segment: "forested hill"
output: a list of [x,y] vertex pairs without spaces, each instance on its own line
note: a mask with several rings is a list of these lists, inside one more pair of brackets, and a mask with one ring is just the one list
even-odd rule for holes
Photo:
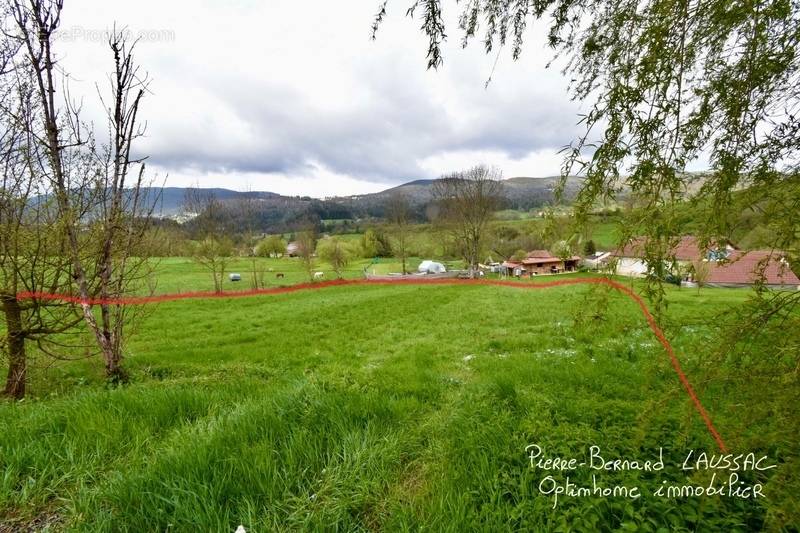
[[[253,200],[264,208],[275,210],[285,210],[288,216],[293,211],[313,209],[321,218],[347,218],[376,217],[382,216],[386,201],[398,192],[403,193],[414,207],[420,210],[432,200],[432,187],[436,180],[416,180],[376,193],[323,199],[295,196],[285,196],[270,192],[258,191],[241,192],[222,188],[204,189],[203,193],[210,194],[223,203],[235,203],[242,200]],[[516,177],[504,180],[505,207],[515,209],[527,209],[539,207],[551,203],[554,199],[554,190],[559,177],[553,176],[544,178]],[[162,189],[149,189],[148,194],[159,198],[157,212],[160,216],[173,216],[183,212],[184,199],[188,189],[177,187],[166,187]],[[582,180],[578,177],[568,177],[565,199],[570,200],[576,192]]]
[[[538,178],[528,177],[516,177],[503,180],[504,188],[504,194],[508,208],[517,209],[528,209],[543,206],[554,201],[554,191],[559,179],[558,175]],[[428,203],[432,198],[432,189],[436,180],[416,180],[381,192],[354,197],[356,202],[365,205],[385,203],[393,194],[400,192],[407,196],[412,203],[423,204]],[[567,180],[564,199],[568,201],[574,198],[584,178],[580,177],[570,176]]]

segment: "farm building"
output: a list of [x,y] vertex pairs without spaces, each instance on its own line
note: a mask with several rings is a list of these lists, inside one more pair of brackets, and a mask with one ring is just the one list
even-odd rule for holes
[[[694,262],[703,259],[714,261],[724,259],[737,249],[728,243],[723,246],[716,246],[704,253],[700,249],[699,241],[694,236],[686,235],[681,238],[672,251],[677,266],[687,268]],[[637,277],[645,275],[647,269],[647,265],[644,259],[645,254],[644,250],[645,240],[641,238],[636,238],[612,254],[616,261],[616,274]]]
[[[765,284],[773,288],[800,288],[800,278],[791,270],[785,253],[779,251],[761,250],[742,251],[728,243],[723,246],[714,245],[702,251],[697,239],[692,236],[683,236],[673,250],[675,262],[672,271],[683,278],[684,285],[695,286],[699,282],[707,286],[726,287],[742,287],[751,286],[762,277]],[[644,257],[644,240],[640,238],[634,240],[622,249],[613,254],[617,261],[616,274],[631,276],[641,276],[645,274],[647,267]]]
[[506,261],[501,265],[507,275],[511,275],[519,277],[525,277],[548,274],[552,274],[575,271],[580,261],[580,257],[574,256],[567,258],[562,258],[552,255],[548,250],[535,250],[528,253],[525,258],[520,261],[514,261],[510,260]]

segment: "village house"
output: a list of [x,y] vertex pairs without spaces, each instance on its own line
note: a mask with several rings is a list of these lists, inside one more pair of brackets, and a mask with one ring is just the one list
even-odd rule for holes
[[581,258],[577,256],[572,256],[568,258],[562,258],[552,255],[548,250],[535,250],[528,253],[525,258],[520,261],[506,260],[501,266],[504,270],[504,274],[520,277],[526,277],[549,274],[553,274],[576,271]]
[[[765,285],[774,288],[800,288],[800,280],[790,268],[785,253],[778,251],[762,250],[742,251],[728,243],[724,245],[713,245],[702,251],[697,239],[693,236],[688,235],[682,237],[673,249],[674,263],[671,267],[672,272],[681,277],[684,285],[694,286],[698,283],[708,286],[725,287],[744,287],[752,285],[762,278]],[[644,257],[644,239],[638,238],[611,255],[616,259],[616,273],[620,275],[638,277],[646,274],[647,266]]]
[[[696,261],[703,259],[718,260],[727,258],[736,248],[727,243],[723,246],[715,246],[704,254],[700,248],[699,242],[695,236],[687,235],[682,237],[672,250],[676,265],[672,265],[674,270],[686,270]],[[642,237],[634,239],[628,243],[620,250],[615,251],[612,255],[616,260],[616,274],[620,275],[636,277],[644,276],[647,271],[647,265],[644,258],[645,254],[644,249],[645,241]]]
[[788,260],[783,252],[766,250],[742,251],[736,250],[724,261],[711,261],[705,260],[699,266],[699,273],[697,263],[691,271],[683,285],[694,286],[699,282],[705,286],[716,287],[745,287],[750,286],[760,280],[767,286],[774,289],[789,289],[800,290],[800,279],[790,268]]

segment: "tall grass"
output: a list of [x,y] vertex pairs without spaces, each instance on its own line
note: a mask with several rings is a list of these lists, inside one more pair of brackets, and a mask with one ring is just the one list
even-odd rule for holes
[[[536,441],[554,455],[577,456],[596,443],[610,456],[648,457],[662,447],[674,463],[687,448],[714,450],[714,442],[692,410],[660,347],[633,305],[610,293],[608,312],[596,324],[576,320],[587,303],[585,289],[559,288],[534,292],[487,286],[395,287],[366,286],[232,300],[170,302],[156,306],[129,345],[127,361],[134,383],[119,389],[104,389],[96,360],[35,369],[32,386],[39,396],[18,404],[0,404],[0,521],[12,530],[49,518],[53,529],[96,531],[232,531],[241,523],[250,531],[545,530],[737,530],[763,527],[767,504],[718,499],[563,499],[556,509],[535,490],[541,474],[529,468],[524,447]],[[723,302],[742,301],[742,291],[672,291],[668,332],[691,378],[702,379],[704,330],[700,321]],[[723,434],[736,446],[736,435],[725,435],[736,416],[736,400],[704,386],[700,393]],[[657,483],[645,473],[606,474],[603,482]],[[575,472],[572,482],[592,483],[587,473]],[[665,475],[678,480],[687,476],[673,469]]]

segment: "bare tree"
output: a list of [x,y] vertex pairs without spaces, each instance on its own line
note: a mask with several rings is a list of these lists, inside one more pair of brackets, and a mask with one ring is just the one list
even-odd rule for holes
[[407,273],[406,263],[408,252],[408,244],[411,221],[411,211],[407,195],[402,192],[398,191],[391,196],[387,205],[386,217],[391,226],[395,241],[393,248],[395,254],[401,261],[403,274]]
[[468,267],[471,277],[475,277],[488,225],[494,213],[501,205],[503,189],[501,172],[495,168],[479,165],[468,170],[445,176],[434,182],[432,193],[438,207],[437,222],[443,226],[456,242],[463,258]]
[[267,284],[266,279],[266,269],[264,265],[256,255],[251,258],[251,288],[256,289],[261,289],[266,288]]
[[[95,185],[98,201],[100,229],[98,237],[100,248],[97,265],[99,280],[99,295],[102,300],[114,299],[137,291],[151,279],[153,264],[143,246],[157,200],[145,192],[152,182],[146,182],[144,158],[132,158],[131,153],[134,142],[145,133],[136,120],[141,101],[148,87],[148,77],[140,75],[133,59],[134,44],[128,45],[122,32],[113,31],[108,43],[114,59],[114,70],[110,79],[110,92],[112,99],[106,106],[111,141],[98,155],[101,159]],[[121,366],[125,325],[133,323],[133,315],[143,308],[104,303],[100,305],[101,319],[101,331],[108,349],[104,350],[107,376],[117,379],[126,379]]]
[[193,245],[192,250],[192,259],[197,263],[210,271],[213,279],[215,292],[220,293],[223,289],[224,275],[233,252],[233,245],[229,239],[223,237],[217,238],[212,236],[208,236]]
[[36,298],[19,299],[19,293],[71,292],[70,260],[61,253],[65,245],[61,233],[52,230],[57,226],[57,213],[46,196],[44,178],[33,163],[38,149],[30,127],[35,109],[30,83],[30,71],[21,66],[17,69],[2,70],[0,81],[0,257],[0,299],[5,328],[1,346],[8,359],[8,370],[3,395],[16,399],[25,397],[28,366],[26,344],[37,343],[40,352],[63,357],[67,349],[67,332],[73,331],[82,320],[73,305]]
[[245,247],[250,258],[250,276],[251,288],[256,289],[260,289],[266,287],[265,274],[265,268],[263,263],[258,257],[256,250],[257,245],[256,241],[256,221],[259,210],[259,199],[249,186],[247,191],[236,200],[234,207],[238,215],[235,219],[241,221],[241,226],[237,229],[244,232],[243,238]]
[[222,292],[225,272],[233,254],[233,244],[230,239],[226,238],[222,227],[223,205],[212,190],[192,187],[185,190],[183,206],[184,211],[196,215],[194,221],[195,233],[200,239],[191,246],[191,259],[211,272],[215,292]]
[[244,234],[245,240],[247,243],[253,241],[257,226],[257,218],[259,211],[259,200],[257,193],[253,192],[251,187],[248,185],[247,190],[236,198],[233,209],[237,214],[233,218],[239,222],[238,230]]
[[[99,148],[80,118],[80,109],[72,105],[65,88],[60,90],[56,81],[57,70],[52,47],[60,22],[63,0],[13,0],[12,7],[17,33],[28,66],[33,73],[35,94],[38,101],[37,119],[44,134],[35,140],[42,146],[43,157],[36,162],[47,179],[47,186],[54,198],[66,244],[64,253],[70,258],[72,274],[81,302],[80,307],[86,324],[96,341],[104,358],[107,377],[116,381],[125,380],[125,373],[122,367],[123,331],[131,316],[121,307],[103,303],[100,307],[101,319],[97,319],[89,300],[96,295],[104,299],[114,299],[138,289],[149,264],[139,244],[144,237],[155,201],[143,194],[144,162],[131,156],[133,143],[144,134],[138,123],[138,114],[141,101],[147,90],[147,78],[140,75],[132,57],[133,46],[127,44],[123,32],[113,31],[108,43],[114,59],[114,70],[110,77],[111,97],[107,105],[109,142]],[[84,255],[87,242],[92,253],[88,260]],[[60,94],[66,102],[61,106],[57,100]]]
[[309,280],[313,280],[315,264],[316,247],[318,238],[316,225],[308,222],[303,230],[297,233],[296,238],[296,242],[298,246],[298,254],[302,262],[308,276]]
[[223,208],[222,203],[216,196],[213,190],[207,189],[203,189],[196,185],[185,190],[182,205],[183,212],[193,217],[191,226],[194,228],[193,235],[201,239],[210,236],[219,235],[223,233],[222,222],[221,223]]

